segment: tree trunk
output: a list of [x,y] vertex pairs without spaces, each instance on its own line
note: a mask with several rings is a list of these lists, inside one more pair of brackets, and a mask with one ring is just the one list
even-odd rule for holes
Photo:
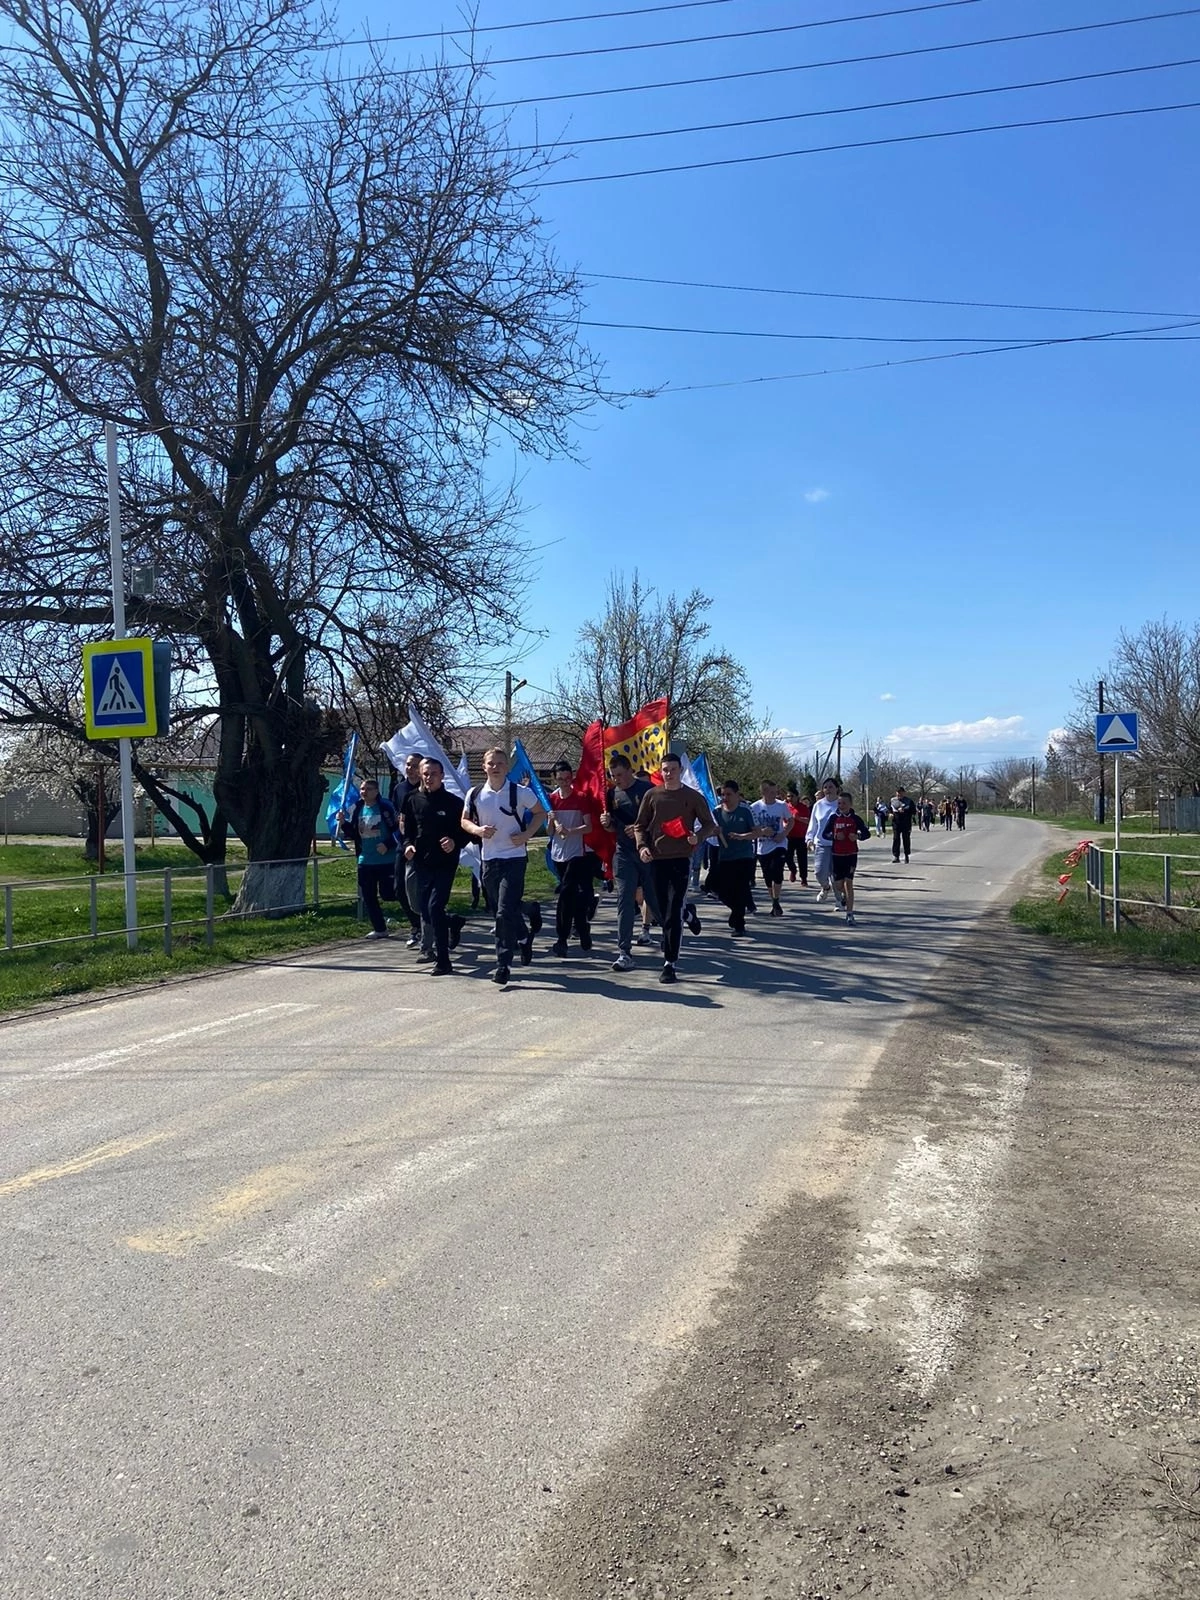
[[[219,771],[214,787],[216,802],[246,846],[249,863],[232,910],[282,915],[305,908],[306,900],[305,866],[310,855],[315,820],[325,790],[320,766],[328,750],[323,728],[296,728],[293,724],[270,752],[256,739],[251,739],[239,767],[232,773]],[[298,722],[305,716],[302,712],[288,721]]]

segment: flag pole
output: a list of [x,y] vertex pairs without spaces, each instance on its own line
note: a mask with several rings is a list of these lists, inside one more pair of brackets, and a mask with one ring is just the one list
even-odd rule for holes
[[338,819],[335,831],[334,841],[335,845],[341,843],[343,824],[343,815],[346,803],[347,793],[353,769],[353,764],[357,738],[357,731],[352,731],[344,763],[341,798],[338,810]]

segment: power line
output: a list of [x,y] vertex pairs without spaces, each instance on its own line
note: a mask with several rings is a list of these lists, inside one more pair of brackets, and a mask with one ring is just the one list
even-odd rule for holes
[[[769,125],[807,119],[913,106],[1112,78],[1200,64],[1200,58],[1188,58],[1152,64],[958,91],[755,118],[664,129],[569,139],[565,141],[572,148],[611,143]],[[544,145],[513,145],[515,153],[545,149]]]
[[721,158],[653,168],[558,179],[537,180],[531,187],[540,188],[577,185],[765,162],[817,154],[939,140],[991,132],[1066,125],[1200,108],[1200,101],[1049,118],[1035,119],[965,128],[877,138],[747,156]]
[[1107,308],[947,299],[940,298],[876,295],[777,287],[741,285],[648,276],[588,271],[585,276],[592,279],[753,294],[854,301],[861,302],[985,309],[996,309],[1101,315],[1164,317],[1189,317],[1197,313],[1178,311],[1140,311],[1123,308]]
[[[933,337],[860,335],[743,330],[660,325],[581,319],[578,325],[587,328],[746,339],[766,339],[805,342],[850,342],[904,344],[960,344],[974,342],[1008,343],[1021,342],[1021,336],[970,335]],[[1120,336],[1162,332],[1173,329],[1200,326],[1200,318],[1163,325],[1159,328],[1119,330]],[[1108,338],[1117,337],[1118,333],[1110,333],[1079,337]]]
[[871,54],[691,78],[535,96],[489,103],[496,109],[671,88],[705,85],[848,65],[855,65],[922,56],[994,45],[1079,34],[1200,14],[1200,5],[1183,9],[1098,22],[945,44],[909,48]]
[[529,55],[513,58],[495,58],[479,64],[489,67],[620,54],[792,33],[839,25],[952,9],[979,4],[982,0],[925,0],[925,3],[877,11],[790,24],[667,40],[615,45]]
[[[816,369],[803,372],[760,376],[754,378],[665,387],[649,397],[653,399],[675,394],[805,379],[939,362],[1033,349],[1093,342],[1125,343],[1134,341],[1158,330],[1116,330],[1095,334],[1043,339],[1021,343],[996,343],[980,348],[907,357],[892,361],[880,361],[835,369]],[[1176,326],[1193,326],[1198,324],[1188,323]]]
[[735,0],[674,0],[674,3],[611,11],[555,17],[500,24],[482,25],[402,35],[387,35],[342,40],[330,48],[364,44],[406,43],[424,40],[478,35],[591,21],[646,16],[653,14],[731,4]]

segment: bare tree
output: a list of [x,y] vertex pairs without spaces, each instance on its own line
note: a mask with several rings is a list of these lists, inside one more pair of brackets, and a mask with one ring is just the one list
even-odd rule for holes
[[503,643],[518,621],[525,566],[511,494],[489,489],[484,461],[497,440],[548,453],[565,448],[570,419],[597,396],[597,372],[577,339],[577,287],[544,247],[527,188],[541,158],[511,153],[479,100],[474,72],[442,65],[394,74],[378,63],[348,80],[321,65],[329,38],[307,0],[0,0],[10,36],[0,57],[0,105],[7,129],[0,164],[7,194],[0,230],[0,712],[30,718],[31,649],[62,661],[110,626],[101,426],[114,421],[123,441],[122,513],[130,562],[156,562],[162,576],[154,599],[130,606],[131,629],[172,637],[187,668],[189,704],[221,721],[215,799],[251,858],[242,900],[290,905],[298,895],[296,870],[273,886],[266,862],[305,855],[321,792],[320,764],[341,744],[356,671],[372,658],[380,614],[438,618],[463,659]]
[[661,599],[654,587],[644,584],[636,571],[628,580],[618,574],[610,578],[604,613],[579,627],[576,668],[568,674],[557,674],[545,713],[572,726],[580,733],[596,718],[611,726],[626,721],[643,705],[665,695],[671,702],[671,736],[696,748],[744,743],[757,733],[751,713],[749,685],[742,665],[728,652],[709,644],[711,628],[706,616],[714,602],[697,589],[682,597],[672,594]]
[[1143,624],[1135,633],[1121,631],[1110,664],[1091,681],[1075,685],[1076,707],[1069,724],[1076,745],[1089,754],[1093,770],[1098,776],[1099,761],[1094,748],[1094,720],[1097,709],[1097,681],[1104,681],[1107,708],[1136,712],[1139,717],[1139,765],[1162,774],[1176,792],[1200,793],[1200,624],[1184,625],[1165,618]]

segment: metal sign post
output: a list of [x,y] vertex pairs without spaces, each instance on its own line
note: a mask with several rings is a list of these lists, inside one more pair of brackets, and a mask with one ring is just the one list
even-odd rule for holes
[[[119,756],[127,948],[135,951],[138,945],[136,871],[131,743],[127,736],[118,739]],[[121,532],[116,428],[114,423],[106,421],[105,432],[114,632],[114,640],[126,638],[123,562]]]

